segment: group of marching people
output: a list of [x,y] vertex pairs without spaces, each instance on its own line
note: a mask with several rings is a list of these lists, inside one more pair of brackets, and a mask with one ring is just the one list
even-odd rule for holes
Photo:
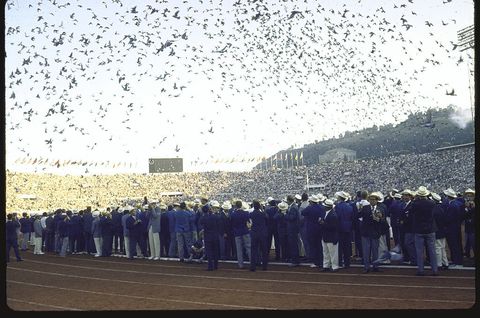
[[[239,268],[243,268],[248,260],[250,271],[255,271],[258,265],[263,270],[267,270],[271,248],[274,244],[275,261],[289,262],[292,267],[299,266],[301,262],[312,262],[311,266],[327,272],[350,267],[353,249],[362,261],[365,273],[380,271],[381,264],[397,261],[417,266],[417,275],[424,275],[425,256],[430,265],[433,275],[438,275],[438,270],[463,266],[462,239],[462,223],[464,223],[465,255],[469,256],[474,247],[475,190],[468,189],[461,195],[450,188],[440,194],[432,193],[424,187],[419,187],[417,191],[392,189],[385,198],[380,192],[357,191],[355,199],[342,190],[329,198],[320,194],[289,195],[281,201],[270,197],[266,201],[254,200],[250,203],[237,199],[221,203],[204,197],[189,201],[176,202],[169,205],[161,202],[151,202],[145,197],[142,204],[107,209],[103,211],[88,209],[77,211],[59,209],[54,212],[30,217],[25,212],[19,220],[12,214],[7,215],[7,257],[12,246],[16,251],[17,261],[21,259],[16,241],[19,237],[21,250],[28,249],[28,242],[35,244],[34,255],[50,252],[63,256],[70,254],[90,254],[96,257],[116,255],[130,259],[143,258],[158,260],[162,257],[178,258],[181,262],[208,261],[207,271],[218,269],[218,260],[236,260]],[[447,246],[450,253],[451,264],[447,256]],[[394,242],[394,248],[390,243],[392,237]]]

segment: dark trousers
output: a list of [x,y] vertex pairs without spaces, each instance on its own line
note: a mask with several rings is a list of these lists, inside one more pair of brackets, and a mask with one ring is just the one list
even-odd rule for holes
[[300,264],[299,257],[298,236],[298,232],[293,232],[295,233],[287,233],[287,235],[288,253],[292,263],[295,264]]
[[75,235],[70,235],[69,238],[70,249],[70,253],[79,252],[80,252],[81,249],[79,249],[79,242],[80,234],[73,234]]
[[288,238],[286,233],[284,234],[279,233],[278,237],[278,241],[280,250],[280,259],[283,261],[285,261],[290,257],[288,251]]
[[137,255],[136,250],[136,245],[138,244],[142,253],[144,257],[147,256],[147,251],[146,242],[141,238],[141,234],[139,235],[132,235],[132,233],[131,232],[129,238],[130,256],[132,257]]
[[216,238],[212,238],[204,240],[205,244],[205,248],[206,256],[208,263],[208,269],[210,270],[217,269],[218,267],[219,253],[220,249],[219,244],[219,240],[217,236]]
[[338,248],[339,248],[338,254],[339,266],[343,266],[348,267],[350,266],[350,259],[352,252],[352,233],[350,232],[339,232],[339,244]]
[[355,253],[358,257],[363,258],[362,237],[361,239],[360,225],[358,224],[353,223],[355,224],[354,229],[354,237]]
[[233,234],[234,233],[227,233],[225,248],[225,252],[227,260],[228,259],[237,259],[236,251],[236,247],[235,238]]
[[96,250],[94,242],[92,233],[88,232],[84,232],[85,251],[88,253],[96,253]]
[[101,255],[104,256],[111,256],[112,252],[113,239],[113,235],[103,235],[102,238],[102,248],[101,246],[102,251]]
[[170,244],[170,235],[171,234],[167,233],[160,232],[160,256],[163,257],[167,257],[168,255],[168,251]]
[[459,233],[455,231],[456,232],[452,232],[446,233],[446,239],[448,247],[450,251],[450,255],[452,263],[456,265],[463,265],[463,261],[462,246],[461,240],[459,238]]
[[17,260],[20,260],[21,258],[18,245],[17,239],[7,239],[6,242],[6,250],[7,262],[9,262],[10,256],[10,249],[13,247],[15,255]]
[[45,251],[48,252],[53,252],[54,250],[55,235],[53,231],[47,230],[45,232]]
[[259,259],[261,259],[262,268],[267,269],[269,249],[267,245],[268,240],[267,239],[267,235],[259,233],[252,232],[250,233],[251,243],[251,256],[252,260],[250,262],[250,269],[255,269],[257,264],[256,264]]
[[318,266],[321,267],[323,266],[323,255],[322,236],[321,232],[317,231],[307,231],[306,235],[309,244],[310,252],[310,256],[313,263]]
[[400,227],[398,226],[392,226],[392,228],[394,243],[396,245],[402,245],[401,241],[400,232]]
[[473,232],[466,232],[465,235],[465,256],[470,257],[471,257],[471,250],[475,251],[475,233]]
[[114,251],[115,253],[119,252],[122,254],[124,254],[124,237],[122,231],[118,232],[119,231],[115,232],[113,237],[114,243],[113,241]]
[[280,249],[280,245],[278,231],[276,228],[270,228],[268,229],[267,240],[267,245],[270,250],[272,243],[272,237],[274,241],[275,254],[275,258],[276,260],[280,260],[281,254]]

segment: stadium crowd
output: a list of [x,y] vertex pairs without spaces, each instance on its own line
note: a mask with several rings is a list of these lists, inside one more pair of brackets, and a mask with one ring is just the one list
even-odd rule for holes
[[[341,191],[353,193],[359,189],[370,191],[376,190],[387,191],[393,188],[413,188],[421,184],[436,192],[440,192],[450,187],[459,191],[468,188],[474,188],[475,184],[474,172],[475,162],[474,147],[421,154],[405,154],[382,158],[317,164],[310,166],[301,166],[293,168],[256,169],[246,172],[229,172],[221,171],[170,173],[166,174],[133,174],[66,176],[50,174],[31,174],[6,171],[6,212],[35,211],[52,211],[58,208],[77,209],[88,206],[98,207],[119,206],[129,199],[146,197],[166,200],[170,197],[161,194],[167,192],[182,192],[184,200],[192,199],[202,194],[223,201],[236,197],[250,201],[256,198],[266,198],[270,196],[277,198],[283,198],[292,193],[303,193],[306,185],[320,184],[324,186],[320,189],[326,195]],[[31,195],[26,199],[23,194]]]

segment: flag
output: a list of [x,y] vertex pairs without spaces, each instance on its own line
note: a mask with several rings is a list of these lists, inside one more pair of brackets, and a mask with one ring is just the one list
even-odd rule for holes
[[300,155],[300,160],[303,160],[303,150]]

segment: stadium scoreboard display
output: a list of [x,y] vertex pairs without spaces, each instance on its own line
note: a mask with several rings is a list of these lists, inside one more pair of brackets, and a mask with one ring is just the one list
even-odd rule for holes
[[183,172],[183,158],[150,158],[149,161],[149,173],[158,173],[179,172]]

